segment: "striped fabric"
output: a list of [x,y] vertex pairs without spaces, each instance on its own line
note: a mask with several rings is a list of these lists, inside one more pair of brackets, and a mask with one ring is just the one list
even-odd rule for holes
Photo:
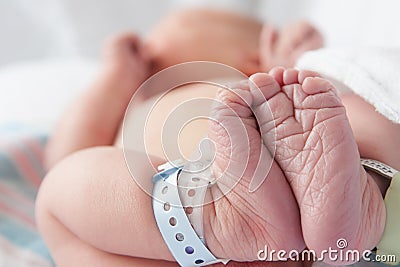
[[54,265],[47,249],[36,228],[34,217],[34,208],[35,198],[40,184],[45,172],[43,166],[43,149],[46,138],[42,135],[28,136],[30,137],[19,136],[11,140],[0,135],[0,267],[41,266],[45,267]]

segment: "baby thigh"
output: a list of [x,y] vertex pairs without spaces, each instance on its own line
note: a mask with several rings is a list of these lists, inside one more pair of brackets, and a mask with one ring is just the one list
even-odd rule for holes
[[[152,214],[151,197],[140,189],[132,178],[126,166],[122,150],[114,147],[97,147],[78,152],[68,157],[52,169],[45,178],[39,192],[36,205],[36,215],[38,226],[58,266],[160,266],[160,262],[141,259],[135,257],[165,260],[172,260],[171,256],[161,237]],[[152,168],[145,168],[146,164],[140,164],[141,160],[147,159],[138,153],[131,157],[138,160],[138,174],[151,178],[154,172]],[[162,266],[177,266],[172,263],[162,262]]]

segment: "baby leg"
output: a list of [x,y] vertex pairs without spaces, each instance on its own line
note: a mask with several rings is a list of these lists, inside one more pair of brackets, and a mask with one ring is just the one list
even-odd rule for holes
[[[133,259],[132,257],[140,257],[154,259],[173,260],[159,232],[152,214],[151,198],[139,188],[131,177],[126,167],[122,151],[113,147],[97,147],[91,149],[83,150],[67,158],[51,170],[43,182],[37,200],[36,215],[39,228],[58,266],[133,266],[126,264],[132,262],[148,262],[144,260]],[[141,173],[151,181],[153,169],[143,169]],[[139,161],[148,158],[137,155],[138,166],[147,166]]]
[[[106,147],[97,147],[75,153],[58,164],[45,178],[38,197],[37,208],[38,225],[58,264],[74,264],[72,255],[83,254],[82,257],[95,266],[98,262],[99,254],[110,260],[125,260],[137,257],[172,260],[157,228],[152,214],[151,199],[132,179],[126,166],[122,151],[118,148]],[[256,192],[249,192],[249,184],[257,166],[259,151],[265,151],[254,114],[248,104],[260,110],[264,107],[263,102],[245,103],[235,94],[226,91],[218,96],[225,108],[216,107],[213,111],[213,117],[224,126],[236,127],[235,122],[242,122],[250,142],[250,147],[237,134],[232,136],[232,157],[229,149],[224,149],[226,142],[230,140],[217,124],[213,124],[209,131],[210,138],[216,143],[218,154],[214,170],[223,170],[226,163],[243,161],[242,152],[249,149],[252,159],[244,174],[240,172],[225,173],[222,178],[210,191],[219,199],[204,208],[205,238],[210,249],[217,257],[234,259],[242,261],[256,260],[258,250],[266,245],[271,249],[304,249],[304,244],[300,229],[298,209],[290,188],[276,161],[272,165],[272,170]],[[149,184],[154,173],[154,168],[143,168],[147,155],[133,152],[137,161],[135,172],[148,179]],[[246,99],[251,96],[249,84],[234,90]],[[237,183],[228,194],[221,198],[219,190],[232,181]],[[124,254],[127,258],[115,257]],[[236,119],[231,119],[236,114]]]
[[[132,179],[125,164],[123,153],[120,149],[113,147],[97,147],[78,152],[66,158],[50,171],[43,183],[37,199],[36,214],[38,226],[58,266],[177,266],[172,257],[160,234],[152,212],[151,197],[144,192]],[[219,213],[210,213],[210,208],[205,209],[205,217],[214,219],[205,222],[205,235],[209,248],[217,257],[226,258],[232,258],[241,255],[243,251],[232,250],[243,245],[249,253],[243,257],[255,260],[259,249],[263,249],[264,245],[256,246],[257,237],[253,240],[253,234],[247,230],[246,235],[238,235],[231,223],[235,221],[240,222],[240,218],[233,218],[228,206]],[[138,169],[134,172],[148,178],[149,183],[154,173],[152,168],[139,169],[147,164],[141,161],[146,160],[148,156],[133,152],[132,157],[136,157]],[[232,262],[227,266],[281,266],[283,263],[268,263],[264,262],[246,263],[238,263]],[[288,266],[303,266],[302,263],[292,263]],[[161,163],[155,158],[154,165]],[[226,238],[223,240],[217,237],[222,235]],[[244,222],[249,222],[249,218],[244,218]],[[229,256],[224,250],[231,252]],[[244,194],[242,199],[248,199]],[[274,180],[270,176],[269,181]],[[218,231],[217,235],[212,231]],[[249,243],[250,237],[253,242]]]

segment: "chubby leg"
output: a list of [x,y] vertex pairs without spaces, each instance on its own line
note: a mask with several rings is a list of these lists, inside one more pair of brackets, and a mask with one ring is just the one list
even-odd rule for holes
[[[126,167],[122,151],[113,147],[97,147],[78,152],[67,158],[51,170],[43,182],[37,200],[36,215],[39,228],[58,266],[81,266],[82,261],[86,261],[86,266],[124,266],[130,262],[147,262],[142,260],[133,260],[132,256],[155,259],[173,260],[159,233],[152,214],[151,198],[139,188],[131,177]],[[143,169],[141,174],[151,180],[153,169]],[[139,161],[146,158],[138,156],[138,165],[148,166]],[[125,255],[132,257],[116,256],[118,255]],[[108,260],[111,264],[105,264]]]
[[[58,164],[49,172],[42,185],[37,199],[36,210],[37,224],[58,266],[176,266],[171,255],[162,239],[153,216],[150,196],[141,189],[131,177],[126,166],[122,150],[114,147],[95,147],[72,154]],[[239,188],[230,193],[239,196],[243,201],[237,206],[224,200],[218,200],[218,206],[205,208],[205,236],[210,249],[218,257],[232,259],[239,256],[243,260],[257,260],[257,251],[265,247],[261,236],[254,236],[259,225],[247,225],[251,220],[258,221],[251,210],[244,211],[251,217],[245,218],[235,217],[235,211],[252,204],[252,200],[260,201]],[[136,152],[131,152],[130,158],[136,158],[138,168],[135,173],[147,177],[150,184],[154,169],[142,160],[148,160],[146,155]],[[231,262],[228,266],[281,266],[283,263],[268,263],[264,262],[244,263]],[[272,183],[277,183],[276,178],[272,178],[264,185],[274,188]],[[284,240],[279,246],[286,245],[287,239],[278,236],[271,238]],[[293,238],[292,229],[287,229],[286,238]],[[288,266],[303,266],[302,263],[292,263]],[[264,225],[275,231],[276,225]],[[247,253],[243,254],[244,251],[235,249],[243,246]],[[157,159],[153,159],[154,166],[160,163]],[[239,232],[245,229],[247,234]],[[278,215],[270,213],[270,217]],[[249,204],[243,202],[246,198]]]
[[[378,188],[373,180],[360,165],[360,158],[356,142],[349,124],[344,107],[331,84],[327,81],[310,72],[278,68],[271,71],[271,76],[266,74],[257,74],[252,77],[253,81],[259,86],[264,93],[272,110],[276,127],[276,160],[284,171],[295,195],[300,208],[302,228],[305,241],[309,248],[319,252],[329,247],[336,248],[336,241],[342,238],[346,239],[348,243],[347,249],[357,249],[361,250],[373,248],[379,240],[384,226],[385,211],[382,197]],[[265,140],[267,144],[274,140]]]

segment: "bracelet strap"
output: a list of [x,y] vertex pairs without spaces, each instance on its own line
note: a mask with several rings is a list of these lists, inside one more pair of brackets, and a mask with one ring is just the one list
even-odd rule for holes
[[218,259],[210,252],[199,238],[191,226],[181,202],[178,191],[178,176],[183,167],[175,167],[168,163],[159,167],[159,169],[164,169],[164,171],[160,172],[153,177],[154,188],[153,189],[153,209],[155,218],[159,229],[170,251],[178,263],[183,267],[196,266],[204,266],[217,263],[222,263],[226,264],[227,260]]
[[379,161],[375,160],[362,158],[360,162],[365,168],[376,173],[381,175],[385,177],[385,178],[392,179],[397,172],[398,174],[398,171],[391,167]]
[[[190,163],[185,165],[185,169],[180,173],[178,180],[178,190],[180,199],[189,221],[197,234],[201,241],[205,244],[204,232],[203,227],[203,203],[204,203],[209,183],[209,178],[200,173],[195,172],[197,171],[185,170],[187,167],[198,168],[202,168],[202,163]],[[196,166],[190,166],[192,165],[198,165]]]
[[400,246],[399,242],[400,238],[400,212],[399,208],[400,202],[400,172],[393,168],[379,161],[370,159],[361,159],[361,164],[367,169],[385,177],[391,181],[390,185],[387,191],[384,199],[386,210],[386,220],[384,232],[378,245],[377,246],[377,255],[384,256],[395,255],[396,258],[394,262],[386,262],[387,264],[396,265],[400,262]]
[[201,240],[205,244],[203,225],[203,207],[206,200],[206,195],[208,188],[214,184],[215,178],[211,169],[211,164],[214,158],[215,152],[213,145],[205,137],[200,141],[199,148],[200,154],[197,153],[192,156],[199,158],[195,161],[189,161],[184,164],[184,168],[179,175],[178,182],[178,190],[180,199],[186,212],[188,218],[193,228]]

